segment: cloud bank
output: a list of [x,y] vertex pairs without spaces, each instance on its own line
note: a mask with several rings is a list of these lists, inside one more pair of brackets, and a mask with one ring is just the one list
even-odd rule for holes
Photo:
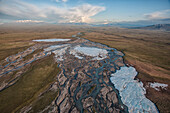
[[167,10],[159,11],[147,14],[143,15],[147,18],[150,19],[163,19],[170,18],[170,9]]
[[[95,21],[91,17],[99,13],[100,12],[105,10],[105,7],[97,6],[88,4],[84,4],[77,6],[69,8],[64,8],[47,5],[42,7],[38,6],[19,0],[1,0],[0,3],[0,19],[6,19],[13,20],[11,19],[20,20],[32,20],[49,22],[66,23],[71,23],[69,22],[76,23],[82,22],[85,23],[89,23]],[[67,2],[67,0],[56,0],[58,1]]]

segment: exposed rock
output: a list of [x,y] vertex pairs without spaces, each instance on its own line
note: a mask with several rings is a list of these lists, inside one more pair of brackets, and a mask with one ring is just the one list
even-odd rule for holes
[[83,105],[84,110],[85,109],[93,105],[94,103],[94,99],[91,97],[89,97],[87,98],[82,101]]
[[68,113],[70,108],[71,108],[70,104],[69,103],[69,98],[67,96],[62,103],[60,105],[60,112],[63,113]]
[[116,93],[112,91],[113,92],[109,92],[107,95],[109,101],[115,103],[119,102],[118,101],[117,96],[116,98]]

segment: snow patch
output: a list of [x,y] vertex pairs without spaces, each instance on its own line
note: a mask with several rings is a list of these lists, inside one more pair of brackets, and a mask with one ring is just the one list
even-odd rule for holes
[[41,42],[52,42],[65,41],[69,41],[71,39],[36,39],[38,40],[34,40],[32,41]]
[[78,55],[81,54],[93,57],[95,57],[91,60],[101,60],[106,58],[108,53],[108,51],[107,50],[94,47],[83,47],[78,46],[74,47],[74,48],[70,50],[70,54],[75,55],[75,57],[80,58],[78,59],[83,59],[83,57],[81,56]]
[[160,88],[165,89],[165,91],[168,86],[168,84],[166,84],[154,82],[155,83],[148,83],[151,85],[149,86],[155,89],[155,90],[160,91]]
[[122,102],[127,106],[130,113],[144,113],[142,112],[149,113],[158,113],[156,106],[150,100],[145,97],[146,92],[143,86],[143,83],[136,80],[134,80],[134,79],[137,74],[135,68],[131,67],[121,67],[121,69],[119,70],[117,70],[117,72],[113,74],[111,74],[112,77],[110,79],[111,81],[114,85],[117,90],[118,88],[121,98]]

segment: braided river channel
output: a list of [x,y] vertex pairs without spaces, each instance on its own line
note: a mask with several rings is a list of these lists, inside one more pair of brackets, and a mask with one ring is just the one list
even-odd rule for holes
[[[44,108],[41,112],[62,113],[81,113],[86,112],[95,113],[93,112],[102,113],[140,113],[155,113],[159,112],[153,102],[145,97],[146,92],[143,86],[142,82],[138,81],[134,79],[137,74],[137,72],[134,67],[128,66],[125,64],[123,58],[124,54],[120,51],[102,44],[89,41],[80,37],[80,33],[72,37],[76,38],[72,40],[68,39],[64,39],[56,40],[58,39],[33,40],[34,42],[36,41],[37,43],[23,52],[11,56],[6,58],[7,65],[3,66],[0,66],[0,76],[4,76],[12,71],[19,70],[25,66],[37,60],[55,53],[54,60],[58,65],[61,70],[59,74],[57,75],[56,80],[49,88],[51,90],[56,90],[60,93],[51,101],[49,105]],[[34,55],[34,57],[27,61],[21,62],[23,57],[28,55],[37,50],[35,49],[42,49],[43,51]],[[3,90],[16,81],[12,81],[9,83],[1,84],[0,90]],[[31,103],[28,107],[23,108],[21,112],[28,112],[32,110]],[[14,64],[18,64],[12,67],[9,66]]]

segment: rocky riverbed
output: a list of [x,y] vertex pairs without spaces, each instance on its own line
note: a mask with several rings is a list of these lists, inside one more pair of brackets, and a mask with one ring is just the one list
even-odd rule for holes
[[[133,113],[140,112],[158,112],[156,106],[149,100],[145,96],[145,90],[140,82],[133,79],[137,73],[133,67],[128,67],[124,64],[123,59],[124,54],[121,52],[102,44],[96,43],[90,41],[79,37],[81,33],[76,34],[78,35],[74,35],[75,39],[73,40],[59,40],[59,42],[53,42],[58,40],[51,39],[53,40],[48,39],[47,42],[44,40],[33,40],[38,42],[37,44],[29,48],[23,52],[11,56],[2,61],[0,67],[0,80],[2,81],[0,84],[0,91],[4,90],[17,81],[21,75],[22,71],[19,70],[24,70],[25,66],[37,60],[52,54],[55,54],[54,61],[58,63],[58,67],[60,67],[61,71],[57,77],[55,82],[50,86],[49,90],[54,90],[59,91],[59,93],[48,106],[39,112],[51,112],[53,113],[58,112],[65,113],[94,112],[109,113],[129,112]],[[32,103],[22,108],[20,112],[30,112],[32,108]],[[14,77],[4,77],[9,76],[10,72],[14,71],[18,69],[18,72]],[[25,59],[24,58],[32,53],[32,57]]]

